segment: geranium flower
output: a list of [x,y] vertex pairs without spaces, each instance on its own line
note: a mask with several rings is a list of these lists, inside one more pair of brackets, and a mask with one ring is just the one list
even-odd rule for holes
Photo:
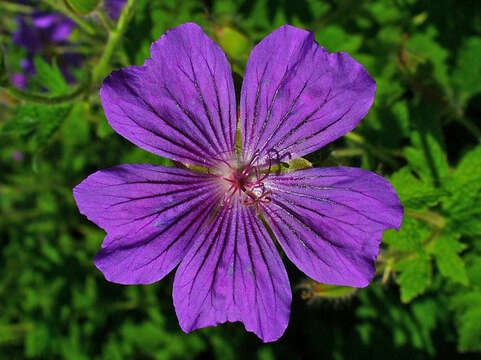
[[62,73],[68,82],[76,81],[70,71],[70,67],[78,67],[82,60],[82,56],[77,53],[68,51],[58,54],[55,47],[69,45],[68,39],[76,23],[58,13],[49,13],[36,11],[31,14],[19,16],[16,20],[19,27],[13,35],[13,42],[27,51],[27,57],[22,59],[21,66],[23,73],[23,78],[14,79],[13,84],[22,88],[26,87],[28,77],[34,75],[36,71],[33,59],[35,55],[39,54],[49,61],[53,58],[55,58]]
[[368,111],[374,99],[375,83],[364,68],[346,53],[330,53],[316,43],[312,33],[286,25],[272,32],[254,48],[246,68],[237,119],[235,92],[230,68],[224,52],[196,24],[188,23],[172,29],[151,45],[151,57],[141,66],[134,66],[113,72],[103,83],[100,96],[108,122],[119,134],[146,150],[191,166],[185,169],[143,164],[121,165],[92,174],[73,190],[80,212],[108,232],[94,263],[109,281],[121,284],[149,284],[160,280],[178,265],[173,286],[174,304],[181,328],[186,332],[228,321],[239,321],[266,342],[278,339],[286,329],[290,313],[291,291],[287,274],[274,242],[273,235],[289,259],[308,276],[322,283],[366,287],[373,277],[383,229],[400,227],[403,210],[395,191],[387,180],[366,170],[340,167],[279,172],[279,164],[312,152],[352,130]]

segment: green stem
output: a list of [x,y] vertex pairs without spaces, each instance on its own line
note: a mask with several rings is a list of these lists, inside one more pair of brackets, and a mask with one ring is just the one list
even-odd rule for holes
[[114,25],[113,25],[111,20],[110,20],[105,12],[102,8],[101,8],[96,11],[97,15],[108,32],[115,30],[114,29]]
[[463,115],[464,116],[460,116],[457,118],[458,122],[462,125],[475,136],[478,140],[479,141],[481,141],[481,132],[475,123],[473,122],[465,116]]
[[420,211],[411,209],[407,208],[409,209],[405,209],[405,213],[409,216],[416,219],[423,221],[430,224],[436,228],[438,229],[442,229],[445,227],[446,223],[445,219],[442,215],[435,212],[429,211],[428,210]]
[[32,9],[32,7],[27,5],[18,4],[14,4],[9,2],[1,2],[0,5],[0,9],[11,12],[30,12]]
[[335,157],[346,157],[361,156],[365,154],[365,153],[364,149],[358,148],[345,148],[343,149],[338,149],[331,151],[331,155]]
[[357,143],[369,151],[378,158],[393,167],[397,168],[399,164],[391,155],[391,151],[387,149],[380,148],[372,145],[367,142],[364,137],[352,132],[347,133],[343,136]]
[[123,9],[120,16],[116,26],[114,30],[110,31],[107,43],[103,53],[99,61],[93,70],[92,80],[92,84],[96,84],[99,80],[107,75],[108,71],[108,65],[113,53],[114,49],[116,48],[117,44],[125,30],[134,8],[136,4],[136,0],[128,0]]
[[357,143],[362,145],[366,144],[366,140],[361,136],[353,132],[349,132],[344,135],[344,136],[349,139]]
[[70,18],[76,22],[78,26],[90,35],[96,35],[97,31],[87,22],[68,8],[58,3],[58,1],[54,0],[42,0],[50,6],[63,13]]
[[86,82],[78,86],[75,90],[68,94],[56,96],[37,94],[30,93],[17,88],[10,84],[4,88],[5,91],[16,98],[31,102],[46,104],[57,104],[62,103],[71,102],[75,100],[82,95],[85,90],[89,87],[89,81]]

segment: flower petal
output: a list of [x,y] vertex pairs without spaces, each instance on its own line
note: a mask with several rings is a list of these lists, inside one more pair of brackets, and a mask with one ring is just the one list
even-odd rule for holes
[[70,36],[75,26],[75,23],[71,20],[67,18],[63,19],[60,19],[55,25],[55,26],[50,29],[50,37],[52,42],[62,42],[68,39]]
[[227,158],[234,152],[236,124],[235,95],[231,71],[224,52],[195,24],[187,23],[170,30],[157,41],[152,44],[151,51],[152,59],[147,59],[143,66],[135,66],[114,72],[104,81],[100,94],[105,113],[110,124],[117,132],[137,145],[156,154],[176,160],[202,166],[213,165],[218,157]]
[[353,168],[339,167],[337,168],[308,169],[270,177],[265,183],[266,189],[272,190],[272,202],[263,208],[264,215],[285,252],[298,268],[315,280],[328,284],[345,285],[359,287],[366,287],[374,276],[375,269],[374,262],[378,255],[383,231],[389,228],[400,229],[403,213],[403,208],[395,191],[387,180],[369,171]]
[[331,54],[316,43],[312,33],[291,26],[285,25],[276,30],[260,42],[253,50],[247,65],[241,94],[240,109],[240,117],[245,157],[249,158],[258,151],[261,157],[274,150],[281,158],[296,158],[314,151],[352,130],[367,113],[373,101],[376,85],[365,69],[349,55],[343,52]]
[[175,306],[180,325],[184,331],[189,332],[195,329],[219,324],[228,321],[241,321],[247,330],[253,332],[265,342],[277,340],[283,334],[288,323],[291,299],[291,292],[287,275],[278,253],[263,224],[256,218],[254,208],[245,207],[236,202],[231,209],[225,206],[218,212],[212,222],[199,237],[187,255],[182,261],[175,275],[173,294]]
[[61,42],[67,40],[71,33],[75,25],[75,24],[71,19],[64,17],[57,13],[35,12],[32,16],[32,22],[35,27],[42,30],[45,38],[44,41],[55,42]]
[[35,27],[43,29],[53,26],[59,20],[61,16],[57,13],[33,12],[32,17],[32,22],[35,26]]
[[200,230],[214,210],[221,196],[217,192],[218,186],[210,176],[168,167],[139,164],[122,165],[99,171],[90,176],[74,189],[74,196],[80,211],[108,233],[94,262],[109,281],[124,284],[152,283],[159,280],[176,266],[189,249],[193,236]]

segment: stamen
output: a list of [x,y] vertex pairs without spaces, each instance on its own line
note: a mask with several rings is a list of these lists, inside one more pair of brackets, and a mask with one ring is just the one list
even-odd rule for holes
[[[256,151],[249,161],[241,167],[237,168],[227,161],[219,159],[220,162],[227,164],[228,169],[216,169],[221,173],[211,173],[209,170],[208,173],[214,177],[227,182],[222,202],[222,206],[229,206],[234,196],[238,197],[239,203],[245,206],[254,206],[257,215],[260,214],[262,204],[269,204],[272,200],[272,191],[265,188],[264,181],[270,174],[272,170],[273,157],[270,155],[272,151],[268,152],[266,161],[261,164],[256,164],[259,160],[260,151]],[[225,174],[226,170],[230,175]],[[279,158],[278,153],[276,154]]]

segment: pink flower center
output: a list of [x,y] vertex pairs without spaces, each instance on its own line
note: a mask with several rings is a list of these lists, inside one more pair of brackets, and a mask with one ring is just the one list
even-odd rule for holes
[[[225,190],[222,204],[227,206],[233,201],[238,200],[243,206],[255,206],[257,215],[260,213],[260,205],[272,202],[272,191],[265,188],[264,181],[269,175],[271,171],[271,158],[268,159],[268,165],[256,165],[258,158],[255,154],[249,162],[242,164],[237,158],[232,162],[222,161],[222,170],[219,172],[223,175],[213,175],[222,180],[222,186]],[[236,162],[236,165],[231,164]]]

